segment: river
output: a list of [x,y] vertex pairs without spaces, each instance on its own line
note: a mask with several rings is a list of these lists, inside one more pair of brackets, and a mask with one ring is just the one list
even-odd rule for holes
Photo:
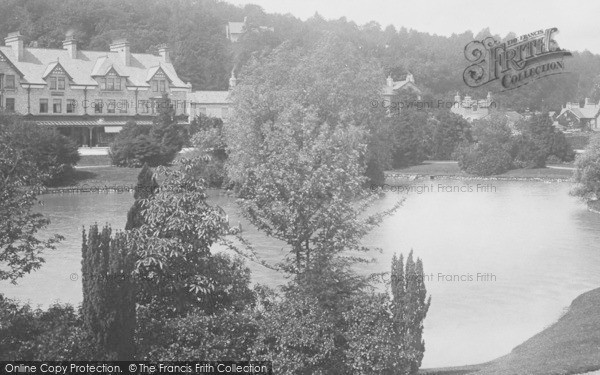
[[[426,352],[422,367],[454,366],[484,362],[508,353],[511,349],[557,320],[575,297],[600,285],[600,216],[587,211],[585,205],[569,195],[570,183],[523,182],[441,181],[414,182],[409,193],[388,192],[375,206],[376,211],[388,208],[397,200],[405,196],[404,206],[365,239],[365,244],[383,249],[381,253],[374,253],[379,261],[361,269],[371,272],[389,271],[390,261],[394,253],[407,253],[412,249],[424,262],[426,286],[432,297],[432,304],[425,323]],[[81,229],[95,223],[109,223],[116,229],[124,227],[127,211],[133,201],[132,194],[90,194],[44,195],[39,209],[52,220],[48,233],[59,233],[66,237],[58,250],[46,254],[46,264],[38,271],[20,280],[17,286],[0,283],[0,292],[10,297],[45,306],[55,301],[77,304],[82,300],[80,274]],[[284,253],[283,244],[264,237],[241,218],[231,197],[212,191],[210,200],[227,210],[232,225],[241,222],[246,237],[255,244],[261,258],[272,263],[279,261]],[[272,285],[284,283],[283,275],[250,262],[254,282]]]

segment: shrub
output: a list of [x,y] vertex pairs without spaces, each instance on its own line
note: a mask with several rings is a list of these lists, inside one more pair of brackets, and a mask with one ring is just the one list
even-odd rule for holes
[[538,147],[538,145],[532,140],[522,135],[519,135],[514,137],[511,143],[511,147],[510,154],[512,158],[512,166],[518,168],[540,168],[545,166],[546,157],[546,153]]
[[47,185],[56,185],[65,183],[72,177],[73,167],[80,159],[77,144],[67,137],[60,135],[52,129],[40,126],[34,123],[23,121],[22,117],[18,115],[14,115],[0,114],[0,127],[3,127],[4,133],[8,137],[3,141],[10,143],[12,147],[27,156],[30,161],[34,163],[43,176],[42,182]]
[[159,104],[158,108],[159,113],[154,120],[153,126],[149,128],[147,127],[138,126],[133,122],[128,122],[120,134],[119,139],[111,145],[109,153],[113,164],[118,166],[137,167],[147,164],[152,167],[170,164],[184,145],[185,133],[185,128],[177,123],[174,110],[170,104],[169,99],[165,96]]
[[38,360],[89,360],[90,347],[82,326],[82,320],[80,314],[74,310],[72,306],[55,304],[45,311],[40,309],[33,309],[28,305],[20,305],[16,302],[5,298],[0,294],[0,352],[0,360]]
[[484,143],[477,143],[461,147],[458,157],[459,167],[466,172],[477,175],[484,176],[503,173],[510,169],[512,165],[512,160],[511,156],[504,148],[499,145]]
[[160,165],[162,159],[161,154],[161,146],[152,139],[149,135],[142,134],[131,138],[125,137],[112,144],[109,154],[114,165],[126,167],[140,167],[145,164],[152,166]]
[[580,197],[589,202],[597,200],[600,196],[600,135],[595,135],[590,141],[590,142],[584,153],[578,156],[575,164],[576,168],[574,175],[575,182],[579,185],[571,192],[575,195]]

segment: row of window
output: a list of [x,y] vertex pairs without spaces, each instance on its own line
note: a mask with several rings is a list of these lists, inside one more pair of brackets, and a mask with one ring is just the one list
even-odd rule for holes
[[[106,113],[111,114],[119,113],[124,114],[128,113],[128,109],[130,105],[129,100],[111,100],[105,101],[101,99],[96,99],[91,104],[95,114],[103,114],[106,106]],[[138,106],[141,110],[142,113],[150,113],[150,111],[154,112],[157,104],[152,101],[140,101]],[[52,113],[57,114],[63,113],[63,99],[52,99]],[[39,99],[39,113],[50,113],[50,99]],[[77,108],[77,101],[74,99],[66,99],[66,113],[75,113],[75,109]],[[12,99],[12,110],[14,110],[14,99]],[[7,97],[7,109],[8,107],[8,99]]]
[[[127,113],[128,104],[128,100],[115,101],[117,100],[109,100],[106,105],[107,113]],[[62,113],[63,105],[63,99],[52,99],[52,113]],[[74,113],[77,106],[77,101],[74,99],[66,99],[66,113]],[[49,99],[40,99],[39,104],[39,113],[49,113]],[[100,99],[93,102],[94,113],[99,114],[103,113],[104,101]]]
[[102,78],[98,81],[100,81],[100,86],[101,90],[106,91],[121,91],[122,89],[121,78],[117,77],[109,77],[107,78]]
[[66,82],[65,77],[51,77],[48,79],[50,90],[65,90],[65,88]]
[[[100,88],[104,91],[122,91],[122,78],[117,77],[100,78]],[[49,77],[48,80],[50,90],[65,90],[66,86],[66,77]],[[0,74],[0,89],[15,89],[16,85],[16,80],[14,75],[4,75]],[[153,92],[163,92],[167,91],[168,85],[166,80],[153,80],[151,83]]]

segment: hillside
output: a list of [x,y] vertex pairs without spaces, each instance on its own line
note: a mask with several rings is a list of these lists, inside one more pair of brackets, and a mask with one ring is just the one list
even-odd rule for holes
[[[492,35],[487,28],[475,34],[471,30],[447,37],[370,22],[365,25],[358,25],[343,18],[336,20],[324,20],[318,14],[304,22],[290,15],[268,14],[255,4],[242,7],[214,0],[6,0],[0,3],[0,35],[19,30],[25,36],[27,45],[49,48],[61,48],[66,33],[73,33],[82,49],[107,50],[111,40],[125,37],[131,42],[132,52],[155,51],[160,44],[167,43],[173,51],[174,63],[182,79],[191,82],[195,90],[214,90],[225,89],[232,69],[241,72],[244,65],[252,56],[267,53],[286,40],[309,43],[326,31],[341,35],[357,44],[364,53],[379,60],[383,70],[399,81],[409,70],[429,97],[442,100],[452,99],[457,91],[479,97],[485,96],[489,87],[485,86],[477,90],[468,89],[462,80],[462,73],[467,65],[463,52],[465,45],[473,40]],[[567,69],[574,74],[564,74],[540,80],[518,89],[495,95],[499,106],[515,109],[556,110],[567,101],[576,101],[588,97],[600,100],[597,78],[600,74],[600,56],[585,52],[575,54],[566,63]],[[225,26],[228,21],[241,21],[247,16],[249,24],[274,27],[274,32],[249,33],[238,43],[230,43],[225,36]],[[495,35],[496,39],[505,39],[515,34],[503,36]]]

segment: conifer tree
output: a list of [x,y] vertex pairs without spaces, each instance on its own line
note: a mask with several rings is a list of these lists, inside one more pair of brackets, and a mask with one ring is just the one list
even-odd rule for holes
[[138,179],[134,194],[134,198],[135,200],[133,205],[130,209],[127,216],[127,222],[124,230],[129,230],[140,227],[143,223],[143,217],[141,213],[142,209],[142,200],[150,198],[155,193],[159,186],[154,177],[152,169],[145,163],[143,167],[138,175]]
[[96,223],[90,227],[87,236],[84,229],[82,248],[82,270],[83,300],[82,309],[85,327],[89,335],[95,351],[95,360],[130,360],[134,358],[135,352],[134,335],[136,322],[135,307],[135,292],[131,276],[133,261],[132,255],[128,250],[126,237],[124,233],[118,233],[112,238],[111,233],[111,228],[106,226],[100,232]]
[[423,322],[426,316],[431,302],[431,298],[427,299],[422,262],[420,259],[413,261],[413,252],[411,251],[404,266],[403,256],[401,255],[399,259],[394,255],[392,262],[391,283],[392,299],[393,330],[397,341],[407,343],[406,349],[410,352],[408,356],[409,360],[410,374],[417,374],[422,361],[425,348],[424,342],[422,338],[423,328]]

